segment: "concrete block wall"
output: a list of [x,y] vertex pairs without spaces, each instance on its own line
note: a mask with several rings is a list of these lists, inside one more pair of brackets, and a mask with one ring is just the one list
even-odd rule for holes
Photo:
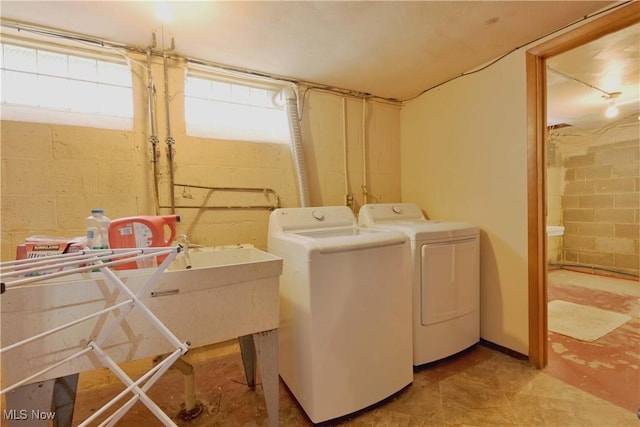
[[585,265],[638,274],[640,266],[640,145],[637,139],[627,140],[627,141],[591,146],[584,153],[568,156],[564,159],[565,176],[565,188],[562,201],[565,232],[563,246],[563,261],[567,263]]
[[72,238],[84,235],[84,220],[93,208],[104,208],[108,216],[114,217],[150,211],[153,202],[149,178],[145,168],[148,161],[140,139],[133,132],[20,122],[3,121],[1,125],[1,159],[2,195],[1,202],[2,260],[14,259],[16,245],[33,235],[41,235]]
[[[155,202],[147,98],[145,56],[132,55],[132,71],[134,102],[134,125],[132,130],[110,130],[87,127],[1,120],[0,157],[1,173],[0,192],[0,260],[14,260],[16,246],[32,235],[71,237],[84,235],[84,220],[92,208],[104,208],[110,219],[138,215],[171,214],[171,209],[157,207]],[[196,138],[185,133],[183,100],[185,61],[170,60],[168,70],[172,135],[175,141],[175,182],[201,186],[271,188],[277,192],[282,207],[295,207],[299,205],[294,169],[289,145]],[[341,205],[344,201],[343,134],[341,96],[311,90],[306,93],[301,125],[312,205]],[[370,200],[400,201],[400,158],[399,151],[400,107],[369,100],[367,108],[367,175]],[[269,210],[175,209],[182,219],[177,232],[187,234],[192,242],[209,246],[248,243],[260,248],[267,247]],[[156,57],[151,68],[156,89],[157,123],[160,157],[158,178],[160,206],[171,206],[169,172],[165,141],[167,134],[162,62]],[[357,206],[364,202],[359,188],[363,180],[361,100],[348,99],[347,126],[350,176]],[[176,187],[175,205],[215,206],[266,204],[262,194],[249,196],[217,192],[207,193],[200,190]]]
[[[563,225],[562,197],[563,189],[563,169],[560,162],[556,162],[547,168],[547,210],[546,225]],[[547,239],[548,244],[547,249],[547,259],[549,263],[556,263],[561,260],[562,254],[562,248],[563,236],[549,236]]]

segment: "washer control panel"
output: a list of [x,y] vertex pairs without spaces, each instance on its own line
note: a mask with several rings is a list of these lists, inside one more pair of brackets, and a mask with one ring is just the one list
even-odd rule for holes
[[368,204],[361,207],[359,214],[359,218],[360,224],[368,225],[372,225],[380,221],[408,221],[425,220],[425,219],[419,206],[413,203],[383,203],[379,204]]

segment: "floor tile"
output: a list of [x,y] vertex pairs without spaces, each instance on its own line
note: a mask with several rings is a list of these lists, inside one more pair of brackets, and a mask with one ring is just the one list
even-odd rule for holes
[[[634,319],[586,348],[583,343],[576,343],[555,334],[550,334],[550,365],[542,370],[533,369],[526,361],[517,359],[481,344],[450,358],[414,369],[413,383],[380,404],[366,410],[322,424],[330,426],[388,426],[393,427],[506,426],[610,427],[640,425],[635,412],[640,403],[640,347],[637,296],[629,295],[629,283],[617,286],[608,280],[601,286],[593,276],[588,278],[589,287],[579,289],[580,277],[570,274],[561,277],[559,286],[550,287],[549,295],[577,302],[613,306],[628,313],[635,311]],[[172,369],[148,392],[159,406],[181,426],[207,427],[216,426],[269,426],[261,385],[251,391],[246,385],[241,360],[236,346],[229,351],[209,354],[205,351],[194,351],[188,354],[196,372],[196,396],[203,406],[202,415],[186,423],[178,418],[183,398],[183,376]],[[117,385],[97,385],[107,377],[101,376],[99,381],[81,380],[82,387],[77,396],[74,427],[124,388]],[[280,426],[305,427],[312,424],[282,380],[280,386]],[[161,425],[145,407],[138,403],[117,425],[126,427],[155,426]],[[616,291],[609,292],[607,286]]]

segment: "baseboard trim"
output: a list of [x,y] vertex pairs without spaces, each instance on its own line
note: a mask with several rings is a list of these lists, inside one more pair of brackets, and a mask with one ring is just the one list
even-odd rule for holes
[[527,360],[530,358],[526,355],[516,351],[500,345],[486,340],[480,337],[480,344],[503,353],[520,360]]

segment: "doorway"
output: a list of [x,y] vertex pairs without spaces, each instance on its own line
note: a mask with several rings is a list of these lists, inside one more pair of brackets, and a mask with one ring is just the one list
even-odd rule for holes
[[526,53],[527,83],[528,146],[528,230],[529,332],[529,362],[538,368],[543,368],[548,365],[547,282],[547,257],[546,216],[547,207],[546,196],[546,169],[547,159],[545,147],[546,133],[546,59],[587,43],[600,37],[640,22],[640,4],[634,2],[531,49]]

